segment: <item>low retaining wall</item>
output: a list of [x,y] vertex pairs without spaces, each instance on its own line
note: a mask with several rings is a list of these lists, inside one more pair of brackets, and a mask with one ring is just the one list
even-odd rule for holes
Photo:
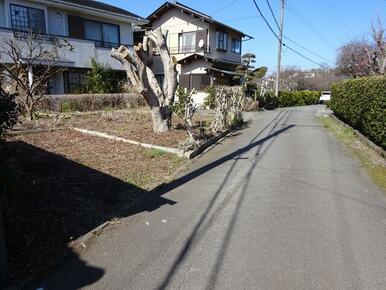
[[384,158],[386,158],[386,151],[379,146],[377,145],[373,142],[367,137],[360,132],[341,120],[333,114],[330,114],[331,118],[332,118],[343,126],[352,130],[353,131],[355,136],[357,136],[360,140],[362,142],[372,149],[374,151],[379,155]]

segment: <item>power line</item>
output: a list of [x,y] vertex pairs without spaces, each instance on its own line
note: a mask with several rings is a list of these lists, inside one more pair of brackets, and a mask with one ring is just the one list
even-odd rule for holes
[[316,56],[328,62],[333,63],[334,63],[334,62],[314,52],[305,47],[293,40],[285,36],[284,37],[284,38],[298,46],[303,49],[307,51],[315,56]]
[[313,63],[321,67],[326,69],[330,69],[330,67],[326,66],[315,61],[302,54],[294,49],[283,43],[283,46],[287,47],[290,50],[296,54],[311,62],[312,63]]
[[258,5],[255,0],[252,0],[259,13],[261,17],[264,21],[270,30],[278,40],[280,40],[278,36],[273,29],[266,18],[261,11],[259,6]]
[[355,33],[348,23],[346,21],[342,16],[342,15],[339,14],[336,8],[330,0],[327,1],[334,12],[335,13],[337,17],[351,33],[355,34]]
[[[314,52],[305,47],[293,40],[288,37],[284,36],[283,37],[301,48],[318,57],[328,62],[333,63],[335,63]],[[272,16],[276,24],[280,31],[280,28],[276,17],[274,13],[270,4],[269,0],[266,0],[266,2],[268,6]]]
[[289,5],[287,7],[289,12],[299,21],[303,24],[306,29],[307,29],[317,37],[324,43],[329,45],[330,47],[334,46],[325,35],[324,33],[323,33],[314,26],[295,6],[292,2],[291,0],[287,0]]
[[266,0],[266,2],[268,6],[272,16],[275,22],[278,29],[280,30],[280,27],[274,13],[270,4],[269,0]]
[[[273,29],[267,19],[262,12],[259,6],[256,2],[255,0],[252,0],[261,17],[264,21],[269,29],[276,38],[280,41],[280,39],[279,37]],[[282,43],[283,45],[293,52],[307,60],[321,67],[328,69],[330,69],[330,68],[313,60],[299,52],[284,43]]]
[[228,4],[210,13],[213,14],[217,13],[231,6],[240,0],[234,0],[232,1]]

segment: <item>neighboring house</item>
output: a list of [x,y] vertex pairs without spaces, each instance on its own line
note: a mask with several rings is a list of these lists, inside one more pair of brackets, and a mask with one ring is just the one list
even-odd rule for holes
[[[56,65],[64,68],[64,72],[57,75],[50,83],[50,94],[72,93],[84,81],[87,71],[91,65],[91,59],[94,58],[97,62],[107,64],[114,70],[122,72],[123,68],[121,64],[110,56],[112,47],[117,47],[121,44],[131,46],[133,42],[133,27],[147,23],[145,19],[123,9],[92,0],[0,0],[0,42],[17,37],[24,32],[32,32],[41,34],[49,43],[58,38],[63,38],[69,41],[74,50],[58,50]],[[7,62],[3,57],[0,61]]]
[[[166,2],[147,17],[149,23],[143,27],[153,29],[160,27],[164,33],[167,32],[167,43],[170,50],[171,54],[175,56],[178,62],[177,68],[179,77],[180,86],[189,89],[194,89],[201,90],[210,85],[231,85],[235,84],[233,80],[236,68],[241,62],[242,42],[253,38],[236,29],[217,21],[210,16],[188,7],[177,2]],[[163,74],[162,66],[155,61],[153,68],[161,81]]]

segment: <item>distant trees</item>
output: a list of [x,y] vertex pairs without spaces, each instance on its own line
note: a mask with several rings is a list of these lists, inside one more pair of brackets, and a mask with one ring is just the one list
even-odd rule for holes
[[338,53],[336,63],[340,72],[347,74],[354,78],[373,75],[373,76],[386,74],[386,48],[385,31],[380,20],[379,19],[377,28],[372,24],[371,35],[371,39],[355,40],[345,44],[340,47]]

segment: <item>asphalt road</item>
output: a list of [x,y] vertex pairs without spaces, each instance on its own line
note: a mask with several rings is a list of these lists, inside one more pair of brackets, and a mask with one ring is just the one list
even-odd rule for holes
[[91,244],[81,258],[70,261],[42,283],[44,289],[77,289],[83,287],[87,289],[188,289],[386,289],[386,195],[372,183],[348,150],[342,145],[319,123],[316,115],[322,106],[307,107],[270,111],[259,114],[247,128],[227,139],[194,162],[170,187],[147,199],[138,209],[138,213],[123,219],[121,224],[109,228]]

